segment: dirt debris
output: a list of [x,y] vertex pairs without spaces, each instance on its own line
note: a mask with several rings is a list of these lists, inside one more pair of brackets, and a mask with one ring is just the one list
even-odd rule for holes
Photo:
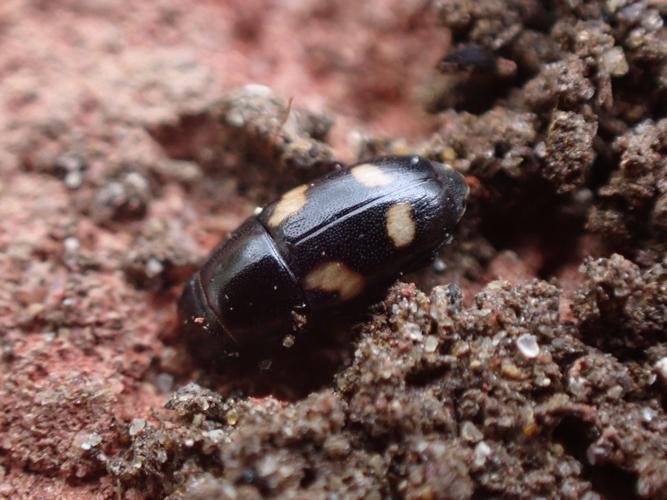
[[[325,115],[313,113],[279,97],[274,95],[271,89],[257,85],[249,85],[232,93],[222,100],[218,119],[221,125],[220,142],[215,145],[216,149],[224,151],[236,151],[239,155],[239,171],[248,171],[248,163],[258,165],[255,169],[256,175],[250,178],[241,174],[236,174],[246,185],[253,186],[269,185],[274,196],[304,179],[308,176],[312,177],[320,175],[333,167],[335,162],[331,149],[324,141],[332,125],[331,119]],[[261,179],[267,170],[272,173],[270,179]]]
[[595,344],[594,337],[605,344],[605,350],[614,351],[614,344],[620,349],[638,349],[640,357],[642,350],[666,341],[667,315],[667,296],[664,292],[667,282],[667,270],[664,263],[656,264],[642,271],[636,264],[616,254],[608,259],[589,260],[582,266],[586,277],[583,286],[574,297],[573,310],[580,322],[580,330],[587,338],[588,343]]
[[[363,4],[315,0],[279,5],[261,1],[185,4],[172,0],[143,3],[9,0],[0,10],[0,267],[0,398],[6,410],[0,415],[0,496],[59,498],[196,498],[329,497],[333,492],[347,498],[667,498],[667,246],[667,189],[665,99],[667,88],[667,7],[659,1],[461,0],[436,2],[377,0]],[[433,265],[396,283],[381,301],[350,322],[330,327],[330,338],[290,338],[274,356],[228,360],[223,367],[202,363],[184,346],[175,328],[175,300],[184,279],[202,262],[208,251],[255,209],[281,191],[357,159],[388,153],[418,153],[462,171],[471,187],[469,207],[452,245],[441,250]]]
[[543,175],[557,186],[558,192],[568,192],[584,185],[588,177],[590,168],[595,158],[593,143],[597,130],[597,123],[587,123],[582,115],[560,111],[555,113],[550,124],[546,140],[546,163]]
[[[281,404],[273,398],[255,400],[221,395],[192,385],[180,390],[166,406],[178,411],[156,430],[134,436],[127,464],[142,458],[142,466],[133,469],[151,484],[179,477],[173,463],[190,477],[187,483],[166,488],[176,498],[212,491],[255,496],[321,494],[345,483],[350,494],[398,494],[409,496],[447,491],[448,498],[469,498],[476,489],[528,498],[558,490],[564,497],[578,497],[595,492],[596,469],[608,466],[637,476],[639,495],[650,497],[663,490],[665,437],[660,433],[666,421],[650,379],[639,369],[629,369],[611,355],[593,350],[571,334],[573,330],[559,321],[557,287],[538,281],[515,287],[506,282],[493,282],[476,297],[474,307],[460,309],[438,290],[429,299],[412,285],[395,285],[383,306],[386,312],[367,325],[354,354],[354,362],[337,376],[335,391],[323,390],[293,404]],[[569,426],[585,433],[585,442],[569,442]],[[153,470],[160,457],[141,455],[154,450],[170,450],[157,470]],[[118,473],[131,484],[138,480]],[[525,332],[536,332],[527,343]],[[525,474],[535,480],[526,484]]]

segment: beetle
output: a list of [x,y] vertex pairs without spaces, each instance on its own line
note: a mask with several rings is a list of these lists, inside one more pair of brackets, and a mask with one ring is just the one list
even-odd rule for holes
[[360,301],[372,290],[388,286],[400,273],[433,256],[436,249],[450,239],[452,230],[464,214],[468,189],[463,176],[448,166],[416,156],[388,156],[356,164],[290,190],[248,219],[212,252],[203,267],[189,279],[179,301],[179,320],[185,335],[211,334],[219,336],[226,352],[236,352],[254,346],[270,346],[288,334],[297,331],[312,318],[319,318]]
[[465,45],[455,49],[442,59],[438,65],[438,69],[443,72],[448,72],[459,71],[468,69],[482,73],[491,73],[497,70],[497,59],[495,54],[490,50],[484,47],[476,45]]

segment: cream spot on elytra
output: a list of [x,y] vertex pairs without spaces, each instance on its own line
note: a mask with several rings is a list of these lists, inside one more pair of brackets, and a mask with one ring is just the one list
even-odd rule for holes
[[387,210],[386,217],[386,227],[387,233],[396,248],[404,247],[410,244],[415,238],[416,229],[412,214],[412,210],[410,204],[405,202],[401,202],[392,206]]
[[268,224],[273,227],[277,226],[289,217],[295,214],[304,207],[307,199],[306,192],[309,186],[301,185],[291,190],[284,194],[274,207],[271,215],[268,220]]
[[378,166],[370,164],[361,164],[351,169],[351,173],[354,178],[363,185],[367,187],[380,187],[389,185],[393,180],[391,176],[385,172]]
[[312,270],[306,277],[304,281],[305,288],[309,290],[319,290],[333,293],[337,293],[341,300],[348,300],[356,296],[362,291],[364,284],[364,280],[362,275],[350,269],[344,264],[340,262],[328,262],[319,265]]

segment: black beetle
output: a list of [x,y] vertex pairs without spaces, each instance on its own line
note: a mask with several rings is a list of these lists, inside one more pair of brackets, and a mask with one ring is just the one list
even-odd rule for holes
[[257,345],[267,346],[299,328],[305,322],[363,297],[367,291],[388,285],[403,271],[432,256],[435,250],[450,238],[452,230],[464,213],[468,188],[462,176],[453,169],[417,156],[396,156],[381,158],[351,166],[290,190],[259,213],[250,217],[212,252],[204,266],[190,278],[179,301],[179,318],[185,334],[200,335],[205,332],[221,336],[225,351],[231,352]]
[[495,54],[490,50],[484,47],[476,45],[465,45],[457,48],[451,52],[440,61],[438,68],[443,72],[459,71],[468,69],[482,73],[490,73],[496,71],[497,67],[497,59]]

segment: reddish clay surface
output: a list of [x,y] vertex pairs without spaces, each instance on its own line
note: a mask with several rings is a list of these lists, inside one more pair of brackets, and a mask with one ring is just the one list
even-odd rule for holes
[[[667,7],[657,0],[602,2],[514,0],[228,1],[4,0],[0,6],[0,413],[0,496],[11,498],[224,498],[295,497],[522,498],[667,498],[667,193],[665,97],[667,90]],[[354,323],[337,324],[266,359],[243,358],[208,364],[190,353],[176,329],[175,302],[183,282],[215,245],[258,206],[282,190],[361,157],[411,151],[447,163],[465,174],[471,189],[468,211],[454,240],[428,269],[406,276]]]

